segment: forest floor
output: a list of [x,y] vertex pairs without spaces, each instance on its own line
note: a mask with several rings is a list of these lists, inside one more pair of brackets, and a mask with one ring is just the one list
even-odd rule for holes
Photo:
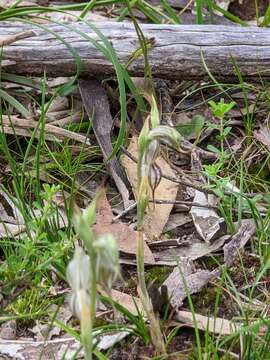
[[[0,119],[0,359],[89,359],[84,353],[83,323],[77,292],[83,289],[90,268],[71,268],[71,258],[78,262],[78,251],[89,252],[88,235],[83,232],[83,219],[89,219],[89,240],[106,239],[100,263],[98,251],[92,259],[90,244],[90,261],[95,261],[98,298],[92,332],[94,340],[93,359],[236,359],[249,360],[270,359],[270,127],[269,122],[270,100],[269,82],[262,77],[257,83],[245,81],[239,68],[235,65],[235,78],[229,83],[219,82],[209,74],[203,79],[182,81],[152,78],[146,55],[151,51],[146,45],[138,55],[146,57],[145,79],[132,78],[120,67],[120,76],[78,79],[78,73],[72,77],[31,77],[7,72],[4,58],[1,65]],[[135,1],[100,0],[85,2],[32,0],[28,1],[0,1],[0,21],[25,21],[45,27],[51,22],[66,23],[72,33],[74,21],[117,21],[133,22],[139,29],[141,23],[200,24],[269,26],[270,20],[270,1],[139,0]],[[153,333],[155,328],[145,309],[136,260],[137,245],[141,234],[143,243],[144,278],[163,343],[161,352]],[[162,129],[152,150],[145,155],[142,143],[154,128]],[[111,234],[117,243],[117,251],[111,246],[106,234]],[[144,194],[141,185],[145,169],[148,189]],[[143,209],[143,196],[148,193],[147,207]],[[95,208],[95,217],[88,206],[92,200]],[[93,300],[88,287],[85,295]],[[165,127],[173,128],[174,132],[169,134]],[[180,141],[175,147],[174,136]]]

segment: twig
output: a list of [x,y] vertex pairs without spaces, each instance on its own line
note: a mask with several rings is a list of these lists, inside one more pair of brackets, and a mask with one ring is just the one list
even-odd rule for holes
[[[177,200],[168,200],[157,199],[153,200],[148,201],[155,204],[169,204],[180,205],[195,206],[205,208],[213,208],[211,209],[219,210],[219,208],[218,206],[202,204],[195,202],[191,201]],[[237,211],[237,209],[234,210]]]
[[30,31],[24,31],[13,35],[5,36],[1,36],[0,39],[0,47],[7,45],[9,45],[19,40],[35,36],[38,35],[32,30],[28,30]]
[[123,211],[113,218],[113,222],[117,221],[119,219],[125,215],[129,212],[133,210],[135,207],[136,209],[137,203],[138,202],[134,202],[134,203],[130,205],[130,206],[123,210]]
[[[186,180],[184,180],[166,175],[161,172],[161,176],[166,179],[179,184],[189,187],[208,194],[212,194],[216,195],[216,193],[211,189],[207,189],[202,186],[198,184],[193,183]],[[137,159],[126,149],[122,146],[121,149],[125,155],[129,157],[130,159],[136,163],[137,163]],[[253,198],[256,194],[252,194],[244,193],[242,195],[249,198]],[[224,195],[234,195],[236,194],[232,191],[228,191],[224,190]],[[240,193],[237,193],[237,195],[241,195]]]

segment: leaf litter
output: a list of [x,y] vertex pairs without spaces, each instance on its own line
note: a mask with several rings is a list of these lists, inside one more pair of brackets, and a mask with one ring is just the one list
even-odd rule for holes
[[[121,222],[117,223],[113,223],[113,213],[110,205],[107,199],[105,191],[103,191],[103,195],[100,199],[97,208],[96,223],[93,227],[93,230],[96,235],[99,236],[106,234],[110,234],[114,236],[118,243],[120,254],[121,256],[135,257],[137,245],[137,235],[136,231],[126,224]],[[145,242],[144,250],[145,262],[148,264],[155,264],[155,260],[153,255],[147,244]]]

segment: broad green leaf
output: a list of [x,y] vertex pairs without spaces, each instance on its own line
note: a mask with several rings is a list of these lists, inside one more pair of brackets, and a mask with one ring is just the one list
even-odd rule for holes
[[201,131],[205,123],[205,119],[203,116],[199,115],[195,115],[191,120],[177,126],[176,127],[176,128],[182,136],[188,139],[193,139],[197,138],[197,137]]

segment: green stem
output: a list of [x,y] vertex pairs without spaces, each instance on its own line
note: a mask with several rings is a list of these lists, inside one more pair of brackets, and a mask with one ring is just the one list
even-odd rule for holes
[[91,0],[85,7],[81,13],[80,16],[80,18],[84,18],[87,14],[87,13],[93,9],[93,6],[94,8],[96,4],[96,0]]
[[163,338],[161,331],[159,322],[154,312],[151,300],[149,297],[147,289],[145,280],[144,263],[144,248],[143,231],[140,229],[138,229],[137,248],[137,270],[138,280],[140,291],[140,296],[143,307],[147,317],[150,323],[150,331],[153,344],[156,348],[158,354],[166,354],[165,346]]
[[94,253],[91,260],[91,271],[92,277],[90,287],[90,319],[91,327],[90,332],[91,346],[91,359],[92,357],[93,337],[93,327],[95,318],[96,310],[96,299],[97,289],[96,270],[96,257]]
[[88,321],[87,334],[84,336],[88,343],[83,343],[85,350],[85,356],[86,360],[92,360],[93,346],[93,330],[96,311],[96,301],[97,285],[96,262],[96,255],[94,250],[92,241],[94,237],[93,236],[92,229],[89,229],[89,238],[85,237],[84,242],[86,246],[90,259],[90,272],[91,276],[90,283],[90,307],[88,307],[88,313],[87,317]]
[[81,291],[80,296],[86,298],[82,299],[81,299],[80,303],[84,305],[83,306],[81,312],[81,341],[84,347],[85,353],[85,359],[88,360],[92,360],[92,332],[93,324],[91,316],[89,307],[86,300],[87,294]]

